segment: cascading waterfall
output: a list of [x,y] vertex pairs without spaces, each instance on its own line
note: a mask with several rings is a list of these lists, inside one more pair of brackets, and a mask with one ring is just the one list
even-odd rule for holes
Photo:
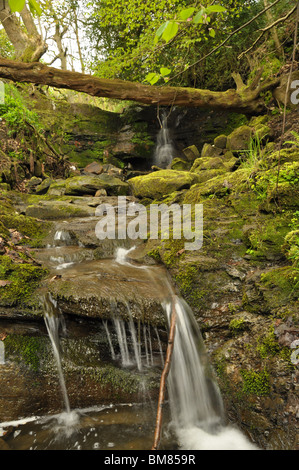
[[157,136],[157,140],[154,155],[154,159],[153,163],[160,168],[167,168],[171,163],[174,157],[175,149],[171,137],[167,121],[168,117],[164,111],[161,118],[161,128]]
[[[213,372],[211,368],[198,325],[189,306],[183,299],[176,297],[172,300],[175,302],[176,326],[173,352],[171,366],[168,381],[168,388],[173,426],[181,448],[187,450],[250,450],[257,449],[243,435],[240,431],[224,424],[224,411],[222,399],[217,385],[213,377]],[[169,323],[171,317],[172,303],[167,303],[165,307]]]
[[[177,429],[197,426],[209,432],[213,432],[220,425],[223,415],[223,407],[221,397],[212,376],[204,346],[198,326],[189,307],[182,299],[175,296],[176,328],[172,361],[168,382],[168,388],[174,424]],[[172,307],[170,302],[166,307],[167,316],[169,323]]]
[[45,309],[44,318],[48,333],[52,346],[55,359],[57,366],[59,381],[63,397],[66,413],[70,414],[71,410],[63,373],[61,361],[60,350],[59,330],[61,326],[61,318],[57,309],[57,303],[52,297],[49,293],[45,297],[44,305]]

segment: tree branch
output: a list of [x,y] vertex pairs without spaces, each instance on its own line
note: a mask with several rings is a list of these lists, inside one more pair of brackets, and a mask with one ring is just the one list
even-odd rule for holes
[[175,302],[173,298],[172,303],[172,310],[169,335],[168,344],[165,363],[161,377],[158,404],[157,412],[155,433],[154,438],[154,442],[152,450],[157,450],[159,446],[160,442],[162,425],[163,409],[165,398],[166,380],[169,373],[174,345],[175,330],[176,326],[176,319]]
[[171,80],[175,79],[175,78],[183,73],[187,70],[193,67],[206,59],[217,51],[221,48],[236,34],[256,20],[259,17],[279,2],[281,0],[275,0],[273,3],[265,8],[260,12],[243,25],[238,28],[228,35],[226,39],[220,44],[213,49],[207,54],[187,67],[184,71],[178,73],[169,79],[168,82]]
[[273,28],[278,24],[287,20],[296,10],[297,6],[294,6],[294,8],[288,12],[285,16],[278,19],[274,22],[266,27],[260,30],[261,31],[262,31],[258,38],[254,41],[254,42],[247,50],[242,52],[238,57],[238,61],[239,60],[245,55],[252,50],[255,46],[260,40],[264,35],[266,32]]
[[[58,88],[63,88],[86,93],[92,96],[134,101],[145,104],[156,105],[174,105],[186,107],[199,107],[209,109],[234,111],[244,114],[259,114],[265,110],[265,103],[259,95],[262,87],[258,87],[253,91],[250,86],[240,91],[232,89],[222,92],[183,87],[172,87],[168,86],[162,87],[146,85],[144,84],[116,79],[103,79],[91,75],[48,67],[41,63],[23,63],[0,58],[0,78],[5,78],[17,82],[26,82]],[[274,88],[279,85],[279,79],[275,80],[268,88]]]

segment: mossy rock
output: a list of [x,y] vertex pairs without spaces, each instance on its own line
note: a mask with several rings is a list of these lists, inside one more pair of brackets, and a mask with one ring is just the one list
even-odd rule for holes
[[[219,174],[213,178],[199,184],[194,185],[190,190],[186,192],[184,199],[184,203],[197,203],[208,197],[214,196],[220,198],[221,198],[231,193],[242,191],[246,187],[250,173],[250,170],[246,169],[239,169],[231,173],[225,171],[219,175]],[[220,170],[213,170],[218,172],[222,170]],[[201,172],[202,174],[207,173],[205,172]]]
[[298,209],[299,205],[299,185],[297,184],[296,186],[288,183],[289,182],[278,183],[277,187],[271,188],[268,192],[267,200],[259,206],[261,210],[266,210],[272,211],[278,205],[283,209],[294,210]]
[[203,147],[201,153],[201,157],[219,157],[222,153],[222,149],[216,147],[210,144],[205,143]]
[[29,205],[26,209],[26,216],[27,216],[43,220],[52,220],[65,219],[75,217],[88,217],[94,215],[94,208],[86,206],[73,205],[66,201],[42,201],[37,204]]
[[48,273],[48,271],[41,267],[26,263],[17,264],[12,261],[9,256],[3,255],[5,256],[0,256],[0,276],[1,280],[5,280],[9,282],[0,289],[0,306],[10,307],[26,303],[26,304],[34,305],[34,300],[32,296],[33,292],[38,288],[41,281]]
[[174,158],[171,164],[171,168],[172,170],[183,171],[189,171],[192,163],[188,161],[183,160],[182,158],[177,157],[175,158]]
[[214,139],[214,146],[221,149],[225,149],[226,148],[227,140],[227,136],[223,134],[218,136]]
[[50,186],[47,193],[50,196],[55,196],[59,197],[64,195],[65,193],[66,188],[65,187],[65,181],[63,180],[55,180]]
[[281,151],[270,152],[263,155],[262,164],[264,165],[266,164],[268,168],[271,168],[277,166],[280,161],[280,165],[290,162],[298,162],[299,160],[299,148],[297,147],[293,147],[291,148],[285,149],[281,149]]
[[246,125],[244,125],[234,130],[227,138],[227,143],[226,147],[227,149],[233,151],[231,152],[238,151],[246,150],[249,148],[249,144],[253,134],[253,132],[252,128]]
[[129,184],[135,197],[157,199],[171,193],[184,189],[189,189],[191,186],[199,181],[199,176],[196,174],[191,172],[170,170],[160,170],[144,176],[139,176],[129,180]]
[[129,191],[129,187],[127,183],[117,178],[104,173],[100,175],[88,176],[77,176],[69,178],[64,182],[65,186],[65,195],[94,195],[100,189],[105,189],[108,195],[127,195]]
[[192,162],[193,161],[200,156],[199,152],[195,144],[184,149],[183,152],[186,157],[188,161]]
[[46,194],[49,188],[53,182],[54,181],[50,178],[45,178],[47,179],[43,180],[41,184],[36,187],[35,193],[40,195],[45,194]]

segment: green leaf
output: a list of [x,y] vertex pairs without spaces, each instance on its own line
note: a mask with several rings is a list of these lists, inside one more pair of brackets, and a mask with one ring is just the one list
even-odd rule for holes
[[170,74],[171,73],[171,69],[164,67],[163,66],[160,70],[161,76],[164,77]]
[[216,13],[221,12],[225,12],[226,10],[226,8],[225,8],[220,5],[211,5],[206,8],[206,13],[208,14],[214,12]]
[[29,5],[32,12],[32,9],[35,13],[36,12],[39,17],[42,13],[42,10],[40,5],[39,4],[36,0],[29,0]]
[[214,38],[216,34],[214,29],[212,27],[209,31],[209,35]]
[[178,24],[174,21],[170,21],[164,31],[162,35],[162,39],[163,39],[167,42],[168,42],[177,34],[178,30]]
[[25,0],[9,0],[9,6],[11,10],[11,12],[21,12],[23,9],[25,5]]
[[205,14],[205,9],[201,9],[195,16],[193,19],[193,23],[198,24],[198,23],[202,23],[203,21],[203,19],[202,19],[204,12]]
[[179,16],[182,20],[186,20],[192,16],[195,10],[196,9],[192,7],[192,8],[185,9],[180,12],[179,15]]
[[156,83],[160,78],[160,75],[155,73],[152,73],[152,72],[148,74],[147,75],[144,80],[145,81],[149,82],[152,85]]
[[156,32],[156,36],[154,37],[159,38],[160,38],[167,26],[168,26],[169,22],[168,20],[167,22],[163,23],[158,29]]

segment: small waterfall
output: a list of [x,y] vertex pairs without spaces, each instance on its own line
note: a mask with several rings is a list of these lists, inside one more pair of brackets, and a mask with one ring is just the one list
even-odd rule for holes
[[120,264],[125,265],[131,265],[126,260],[127,255],[132,251],[134,251],[136,247],[134,246],[129,249],[123,248],[121,247],[117,248],[115,255],[115,261]]
[[135,326],[129,305],[127,305],[128,311],[130,318],[129,325],[133,344],[135,359],[137,366],[138,370],[141,371],[142,369],[141,347],[141,345],[137,338],[136,330]]
[[[173,353],[170,371],[168,378],[168,389],[172,419],[172,423],[182,449],[189,450],[253,450],[257,448],[247,440],[239,430],[224,425],[224,412],[222,400],[218,387],[215,381],[199,328],[190,308],[183,299],[175,297],[176,326]],[[165,307],[169,323],[171,315],[172,306],[170,302]]]
[[63,242],[63,244],[67,244],[71,242],[71,236],[69,232],[65,230],[60,230],[55,232],[54,239],[55,242]]
[[164,357],[163,353],[161,340],[159,334],[157,327],[155,326],[154,328],[155,332],[158,342],[160,354],[161,360],[161,364],[163,367],[164,363]]
[[45,314],[44,318],[50,340],[52,345],[53,351],[57,366],[59,380],[64,402],[66,412],[70,415],[70,406],[66,387],[61,362],[60,349],[59,330],[61,326],[61,317],[57,308],[57,303],[52,297],[49,293],[45,297],[44,305],[45,307]]
[[154,159],[153,163],[160,168],[167,168],[171,163],[174,157],[175,149],[173,144],[168,126],[167,120],[168,116],[163,112],[161,122],[161,128],[157,136],[157,140],[154,155]]
[[131,360],[128,345],[126,332],[125,325],[124,321],[118,318],[114,318],[114,322],[120,349],[121,358],[121,362],[124,368],[132,365],[133,364]]
[[[223,409],[221,397],[212,376],[202,339],[198,326],[188,305],[181,298],[175,298],[176,324],[176,328],[172,361],[168,382],[168,387],[174,424],[176,428],[185,428],[194,426],[202,428],[211,433],[221,422]],[[171,308],[171,304],[167,304],[166,309],[168,319],[170,322]]]
[[109,345],[112,359],[115,360],[116,356],[112,342],[110,332],[109,330],[107,321],[103,321],[104,326],[106,333],[107,338]]

